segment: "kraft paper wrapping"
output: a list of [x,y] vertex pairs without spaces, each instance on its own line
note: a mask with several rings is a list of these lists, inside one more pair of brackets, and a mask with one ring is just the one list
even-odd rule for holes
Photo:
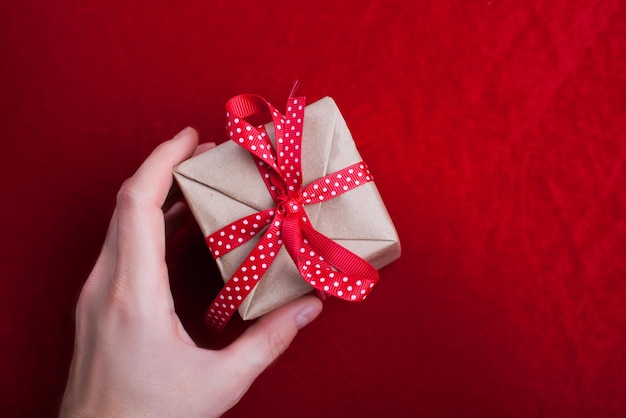
[[[226,225],[243,217],[275,206],[250,154],[231,140],[176,166],[174,175],[204,235],[208,236]],[[337,197],[319,204],[304,206],[315,229],[366,260],[378,269],[400,257],[400,244],[396,231],[374,183],[370,182]],[[303,187],[315,180],[362,160],[346,124],[333,99],[326,97],[306,107],[302,145],[302,161]],[[283,246],[266,273],[240,307],[239,312],[244,320],[256,318],[311,291],[311,287],[302,279],[291,258]],[[215,260],[225,282],[229,279],[260,239],[262,232],[248,242]],[[274,142],[273,123],[268,123],[265,128]]]

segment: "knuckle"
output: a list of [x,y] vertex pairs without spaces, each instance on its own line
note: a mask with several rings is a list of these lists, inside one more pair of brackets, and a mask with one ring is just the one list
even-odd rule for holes
[[142,322],[145,318],[149,316],[144,307],[139,301],[132,297],[132,293],[128,291],[125,280],[119,278],[112,284],[107,307],[109,311],[124,322],[137,321]]
[[107,296],[104,308],[108,315],[112,315],[125,321],[130,320],[133,316],[132,304],[121,288],[117,281],[112,284],[110,292]]
[[101,317],[100,306],[100,301],[93,283],[89,279],[83,287],[78,298],[74,311],[75,321],[75,328],[77,337],[85,334],[91,332],[92,326],[89,324],[98,323]]
[[75,316],[77,321],[82,320],[88,318],[92,314],[94,302],[94,291],[93,281],[87,280],[80,292],[75,308]]
[[117,194],[117,205],[122,208],[134,208],[143,205],[145,201],[145,196],[135,187],[135,183],[132,177],[123,183],[119,190]]
[[74,311],[76,323],[77,322],[78,323],[86,317],[88,313],[88,304],[85,300],[85,298],[84,294],[81,294],[75,307],[75,313]]

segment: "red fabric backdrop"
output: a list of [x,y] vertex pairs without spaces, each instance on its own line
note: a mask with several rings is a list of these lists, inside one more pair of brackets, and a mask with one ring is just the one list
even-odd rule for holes
[[[413,416],[436,417],[621,417],[626,415],[626,183],[626,6],[617,0],[429,1],[231,2],[25,0],[0,4],[0,111],[2,146],[1,287],[0,320],[2,336],[0,402],[4,416],[51,416],[57,413],[73,346],[73,304],[98,252],[119,186],[158,143],[190,124],[198,129],[203,140],[224,141],[224,102],[236,93],[255,92],[282,106],[294,79],[300,78],[309,103],[328,94],[336,99],[373,173],[402,239],[404,257],[381,272],[382,280],[364,304],[329,301],[321,318],[303,330],[290,349],[260,377],[228,417]],[[200,343],[220,347],[244,327],[237,321],[221,340],[208,335],[200,324],[203,311],[217,291],[217,272],[193,223],[177,234],[168,248],[177,307],[186,325]]]

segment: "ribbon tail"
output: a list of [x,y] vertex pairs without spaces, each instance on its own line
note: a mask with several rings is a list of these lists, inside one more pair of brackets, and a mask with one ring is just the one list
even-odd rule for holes
[[303,279],[318,291],[333,296],[350,301],[361,301],[365,299],[379,279],[378,271],[367,262],[355,254],[315,230],[306,216],[296,217],[289,216],[284,220],[283,233],[286,248],[299,270]]
[[220,333],[239,307],[256,286],[275,258],[283,242],[280,237],[282,221],[282,215],[277,215],[265,234],[224,286],[212,303],[205,316],[206,325]]

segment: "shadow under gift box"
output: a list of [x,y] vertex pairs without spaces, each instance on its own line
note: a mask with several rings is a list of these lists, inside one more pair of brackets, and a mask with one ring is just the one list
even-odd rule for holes
[[[275,206],[250,153],[232,141],[228,141],[182,163],[174,169],[174,175],[205,237],[241,218]],[[305,209],[315,229],[366,260],[378,269],[400,257],[400,243],[395,229],[374,182],[369,182],[323,203],[305,205]],[[346,124],[333,99],[326,97],[306,107],[302,143],[302,163],[303,189],[311,182],[362,160]],[[285,248],[282,246],[273,263],[240,307],[239,312],[244,320],[256,318],[310,292],[312,288],[302,278]],[[225,282],[232,276],[264,234],[259,232],[253,239],[215,260]],[[271,140],[275,144],[273,122],[264,125]]]

